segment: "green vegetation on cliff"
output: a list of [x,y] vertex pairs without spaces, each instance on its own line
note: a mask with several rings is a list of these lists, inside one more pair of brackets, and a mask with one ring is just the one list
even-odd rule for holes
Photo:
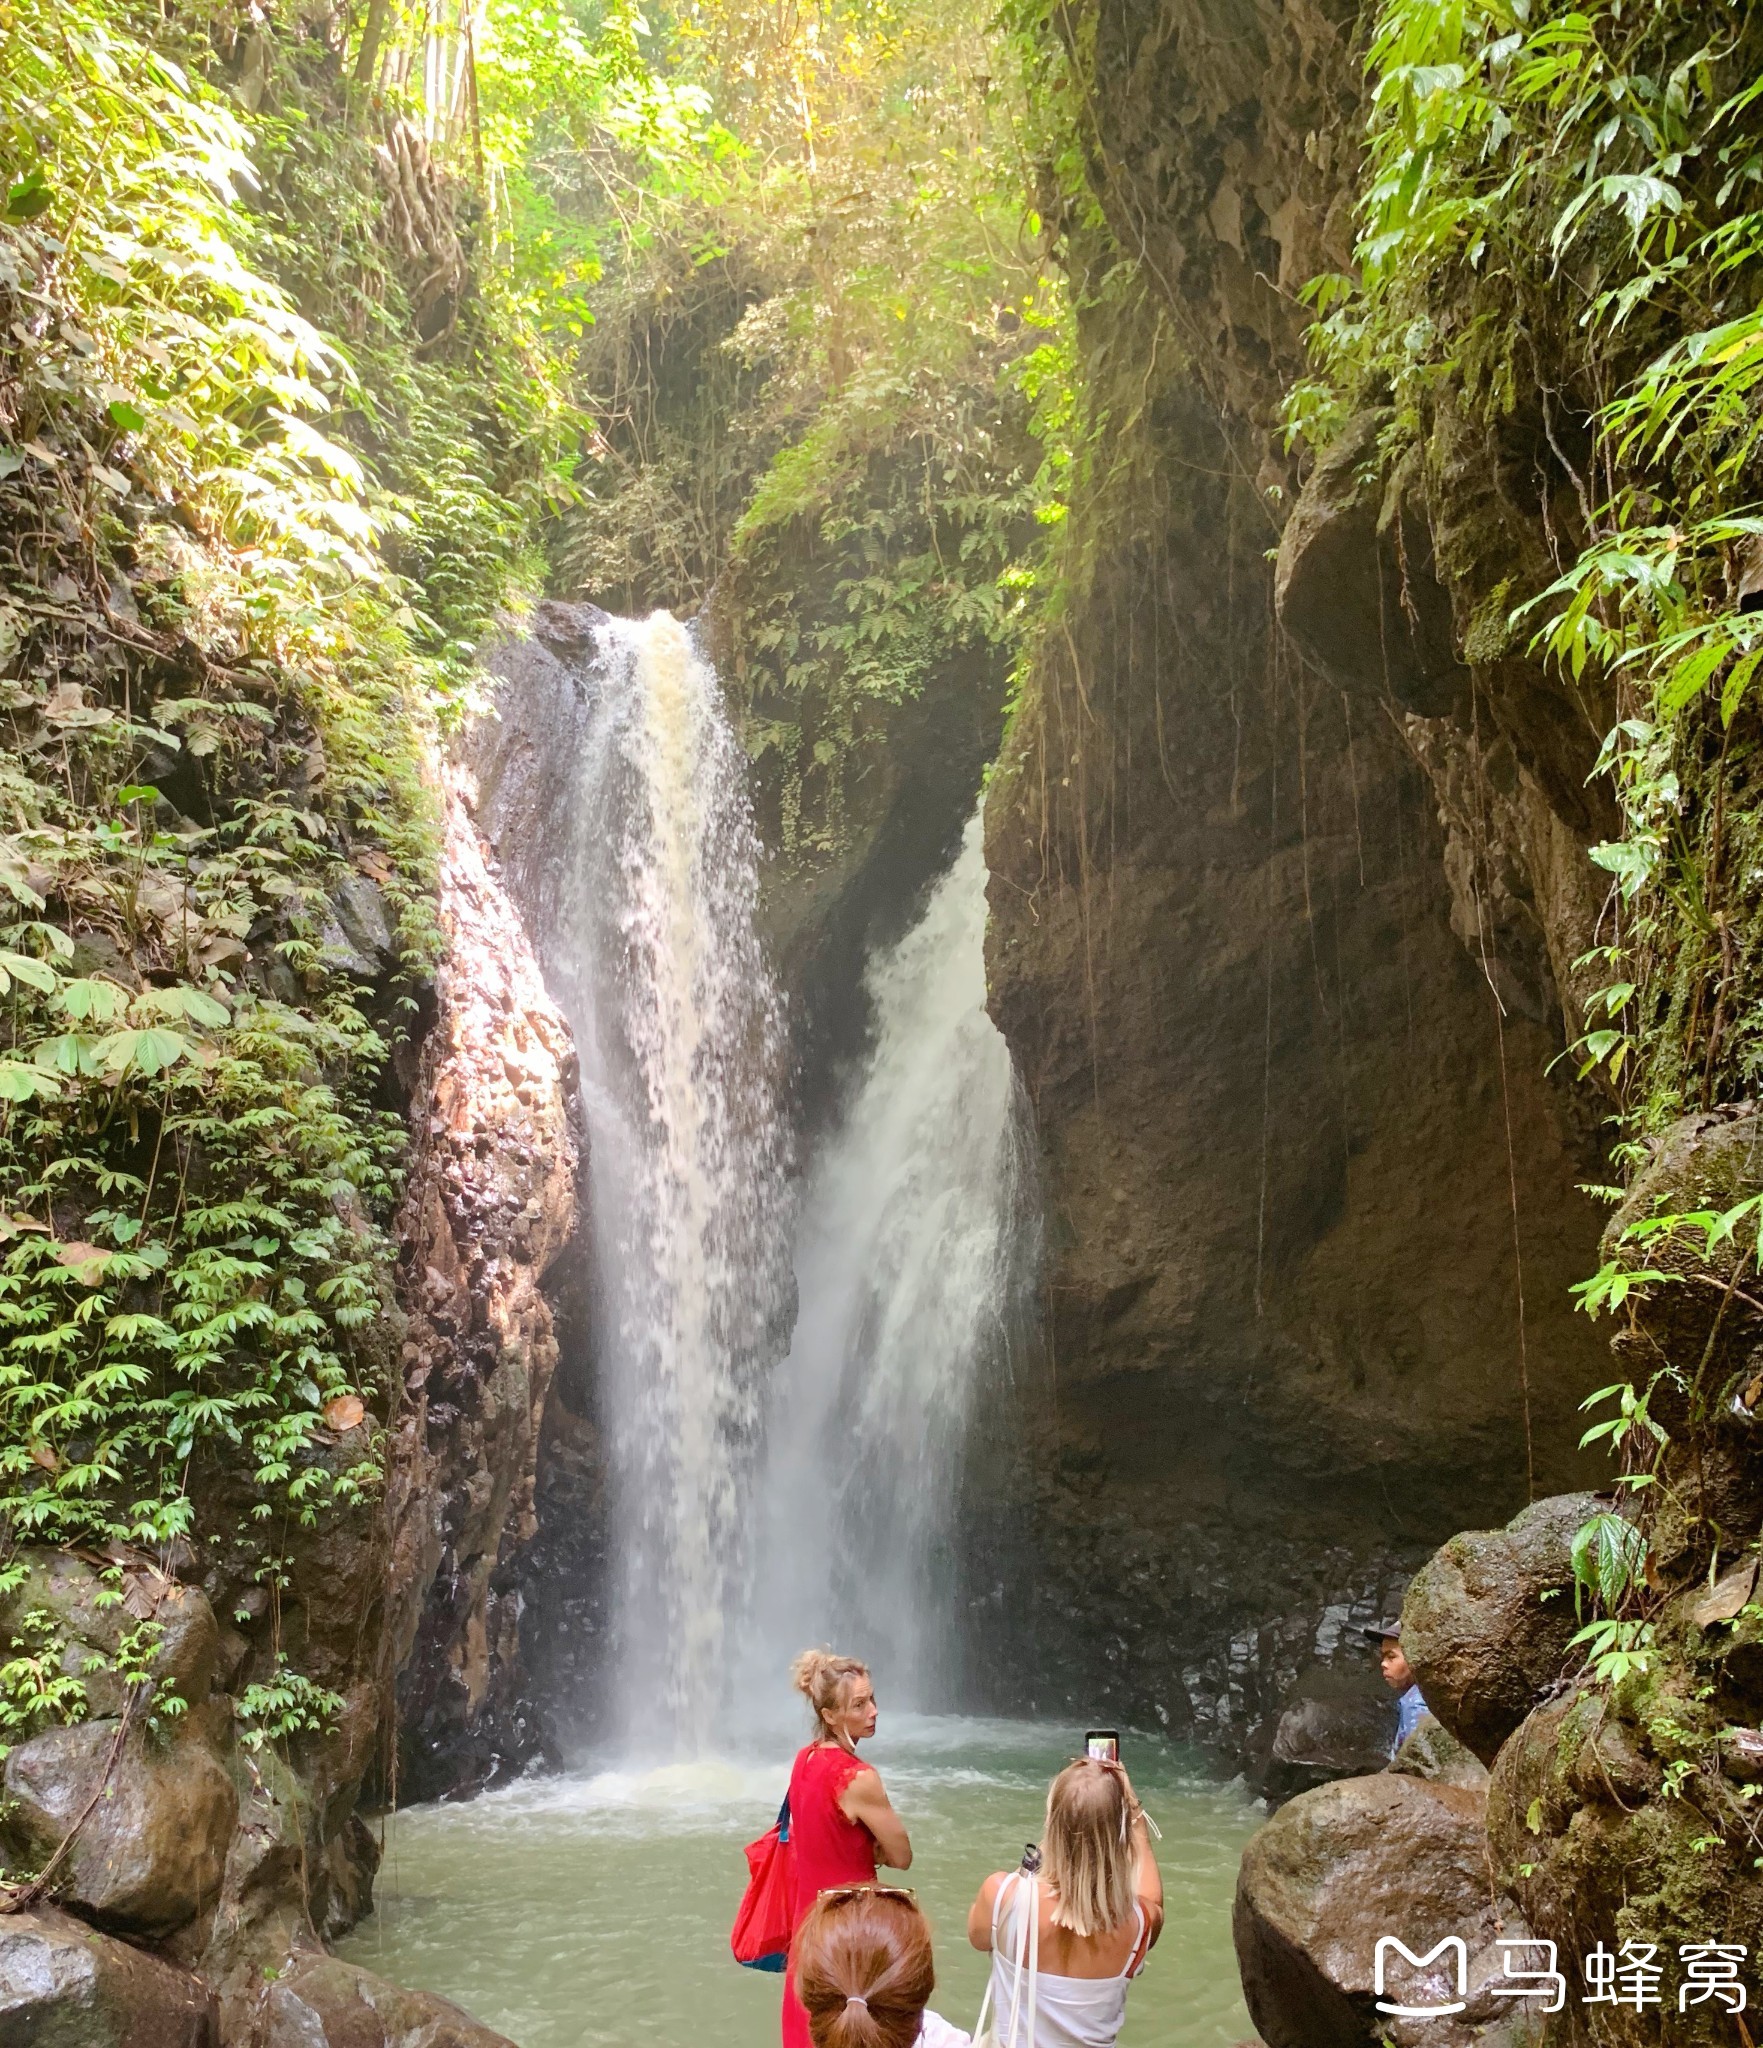
[[[2,0],[0,102],[0,895],[0,1566],[25,1543],[146,1551],[176,1572],[219,1544],[274,1588],[294,1531],[376,1496],[398,1389],[392,1242],[404,1141],[399,1063],[437,947],[430,759],[495,616],[549,587],[622,605],[695,603],[722,577],[721,633],[752,749],[777,792],[786,848],[810,864],[838,851],[848,803],[896,714],[968,660],[1002,675],[1032,613],[1042,538],[1057,516],[1070,380],[1066,307],[1024,193],[1021,58],[968,0],[918,10],[844,4],[787,21],[728,4],[686,5],[647,22],[629,7],[504,0],[483,9],[233,16],[107,0]],[[46,1712],[41,1645],[27,1628],[0,1688]],[[277,1727],[289,1683],[277,1648],[250,1696]]]
[[714,138],[664,193],[583,194],[607,261],[581,357],[582,386],[598,425],[582,472],[583,500],[563,514],[559,557],[567,581],[617,608],[710,603],[713,643],[743,710],[743,728],[782,852],[808,868],[840,854],[859,787],[878,764],[896,713],[961,669],[1007,668],[1031,613],[1043,532],[1056,515],[1068,342],[1066,302],[1024,190],[1027,107],[1017,45],[1002,42],[973,0],[909,7],[840,6],[776,19],[716,0],[683,10],[657,37],[670,82],[715,113]]
[[[1615,1454],[1622,1500],[1585,1522],[1574,1543],[1577,1686],[1546,1700],[1499,1753],[1490,1823],[1500,1873],[1538,1932],[1583,1951],[1593,1939],[1757,1941],[1763,1853],[1745,1744],[1757,1719],[1755,1367],[1760,1181],[1750,1103],[1763,1076],[1763,792],[1757,784],[1763,645],[1763,484],[1756,399],[1763,382],[1763,37],[1754,11],[1615,0],[1382,0],[1369,45],[1370,106],[1354,272],[1311,281],[1313,374],[1289,394],[1288,427],[1316,447],[1367,406],[1390,408],[1381,460],[1426,443],[1447,410],[1474,419],[1491,449],[1546,448],[1511,494],[1536,512],[1554,571],[1492,593],[1462,649],[1471,664],[1530,659],[1566,687],[1613,793],[1621,830],[1590,850],[1607,883],[1588,966],[1599,984],[1576,1049],[1580,1071],[1617,1109],[1615,1156],[1629,1183],[1581,1305],[1614,1321],[1619,1378],[1585,1404],[1597,1414],[1585,1437]],[[1650,2039],[1612,2024],[1600,2040]]]
[[[485,153],[475,187],[440,160],[445,138],[419,95],[358,89],[325,23],[249,28],[75,0],[25,0],[0,14],[8,60],[0,80],[0,550],[0,878],[9,918],[0,940],[0,1527],[7,1555],[27,1542],[144,1549],[175,1573],[220,1544],[234,1583],[261,1577],[271,1598],[299,1527],[377,1493],[397,1376],[391,1237],[405,1133],[391,1061],[437,947],[429,753],[492,612],[539,583],[541,521],[566,485],[579,416],[568,397],[561,316],[579,282],[530,219],[485,248],[485,189],[507,210],[524,132],[485,91]],[[305,1697],[274,1628],[240,1711],[277,1730]],[[27,1722],[45,1704],[33,1638],[0,1682]],[[380,40],[388,63],[411,53],[404,29]]]
[[1441,392],[1491,424],[1536,410],[1557,474],[1539,486],[1558,578],[1544,588],[1499,590],[1471,658],[1529,644],[1560,666],[1605,740],[1597,769],[1612,778],[1625,829],[1592,856],[1612,877],[1596,958],[1609,968],[1578,1049],[1643,1134],[1689,1108],[1754,1090],[1763,1062],[1751,688],[1763,657],[1763,620],[1753,608],[1763,511],[1755,396],[1763,371],[1763,166],[1754,114],[1763,90],[1763,48],[1755,17],[1688,4],[1568,6],[1511,0],[1385,0],[1370,47],[1372,91],[1356,273],[1311,282],[1317,376],[1294,389],[1287,413],[1294,431],[1324,441],[1351,406],[1394,402],[1393,448],[1423,433]]

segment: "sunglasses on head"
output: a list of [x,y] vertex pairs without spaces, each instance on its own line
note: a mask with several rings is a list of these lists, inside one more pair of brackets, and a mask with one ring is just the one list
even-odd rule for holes
[[916,1906],[917,1898],[915,1890],[871,1883],[824,1888],[817,1893],[817,1901],[823,1903],[841,1903],[863,1896],[903,1899]]

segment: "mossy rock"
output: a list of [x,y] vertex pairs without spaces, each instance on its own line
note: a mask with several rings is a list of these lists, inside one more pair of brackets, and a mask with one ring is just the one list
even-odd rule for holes
[[1491,1764],[1501,1746],[1562,1673],[1577,1620],[1573,1599],[1572,1541],[1581,1524],[1608,1503],[1591,1494],[1568,1494],[1534,1502],[1501,1529],[1465,1532],[1449,1539],[1410,1584],[1403,1608],[1403,1645],[1433,1716],[1485,1763]]
[[151,1650],[145,1669],[159,1697],[175,1696],[189,1706],[206,1701],[214,1679],[220,1635],[205,1595],[146,1568],[121,1568],[107,1575],[80,1557],[58,1549],[28,1549],[13,1560],[25,1569],[21,1584],[0,1599],[0,1645],[31,1652],[41,1648],[45,1631],[65,1645],[58,1660],[64,1674],[84,1686],[86,1716],[120,1716],[128,1699],[129,1681],[119,1667],[125,1639],[135,1635],[137,1656]]

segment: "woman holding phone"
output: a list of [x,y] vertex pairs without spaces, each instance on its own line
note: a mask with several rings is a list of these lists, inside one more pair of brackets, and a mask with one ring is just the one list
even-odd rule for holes
[[1040,1872],[996,1872],[983,1883],[968,1916],[968,1935],[974,1948],[992,1953],[991,1993],[997,2040],[1006,2048],[1112,2048],[1124,2021],[1128,1983],[1138,1974],[1163,1925],[1163,1884],[1151,1845],[1149,1824],[1123,1765],[1104,1755],[1077,1759],[1054,1779],[1048,1793]]

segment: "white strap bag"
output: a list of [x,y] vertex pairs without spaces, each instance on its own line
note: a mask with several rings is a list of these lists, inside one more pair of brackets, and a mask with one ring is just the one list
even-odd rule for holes
[[[1020,1917],[1013,1967],[1009,2017],[1006,2031],[1000,2036],[998,2025],[999,2015],[992,2013],[993,1974],[989,1973],[987,1987],[973,2039],[974,2048],[1034,2048],[1035,2040],[1039,1937],[1038,1880],[1023,1873],[1015,1873],[999,1887],[992,1914],[992,1941],[995,1955],[1004,1897],[1013,1883],[1017,1886]],[[1023,1995],[1026,1987],[1027,2025],[1022,2027]]]

